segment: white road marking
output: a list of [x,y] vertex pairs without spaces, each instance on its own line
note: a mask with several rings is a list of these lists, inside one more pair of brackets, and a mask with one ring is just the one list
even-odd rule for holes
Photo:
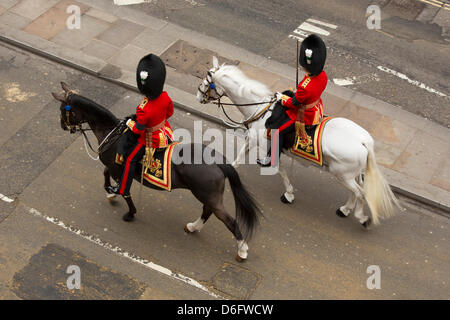
[[314,33],[325,36],[329,36],[330,34],[331,33],[323,29],[313,25],[307,22],[303,22],[297,29],[297,30],[299,29],[313,33]]
[[409,83],[427,91],[438,95],[444,97],[448,96],[447,95],[432,88],[431,88],[425,84],[420,82],[416,80],[413,80],[406,76],[406,75],[391,69],[382,66],[378,66],[377,68],[382,71],[391,74],[400,78],[400,79],[408,81]]
[[341,86],[345,86],[357,84],[370,82],[373,81],[380,81],[379,75],[375,74],[365,74],[367,75],[349,77],[343,78],[334,78],[333,81],[336,84]]
[[310,18],[306,20],[306,21],[320,25],[328,27],[328,28],[337,29],[337,25],[332,24],[328,23],[313,19]]
[[353,79],[348,77],[344,79],[335,79],[337,78],[333,79],[333,81],[334,83],[340,86],[344,86],[353,85],[354,83]]
[[125,5],[138,4],[146,2],[152,2],[152,0],[114,0],[114,4],[117,5],[121,5],[119,6]]
[[1,200],[8,203],[11,203],[15,200],[13,199],[12,199],[0,193],[0,200]]
[[288,37],[294,39],[302,41],[311,34],[313,33],[324,36],[329,36],[330,32],[320,27],[315,25],[318,25],[332,29],[337,29],[338,26],[333,24],[314,19],[309,18],[296,28]]
[[130,260],[152,270],[156,271],[176,280],[181,281],[189,285],[197,288],[205,292],[215,298],[226,299],[211,291],[197,281],[182,274],[173,272],[169,269],[137,256],[109,243],[104,241],[97,237],[89,234],[82,230],[67,224],[57,218],[51,217],[41,213],[33,208],[28,208],[28,212],[34,216],[42,218],[47,221],[84,239],[89,241]]
[[299,29],[295,29],[293,32],[305,38],[309,35],[309,34]]
[[303,41],[305,39],[294,35],[289,35],[289,38],[295,39],[301,41]]

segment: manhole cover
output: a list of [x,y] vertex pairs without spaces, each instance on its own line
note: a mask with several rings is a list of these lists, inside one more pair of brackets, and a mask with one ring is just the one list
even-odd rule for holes
[[[22,299],[33,300],[43,299],[48,300],[109,299],[138,299],[144,291],[145,287],[127,276],[115,272],[105,267],[99,266],[82,255],[69,249],[60,246],[56,244],[48,244],[30,259],[29,263],[20,271],[14,275],[12,286],[13,292]],[[68,289],[67,284],[68,278],[73,275],[73,271],[69,274],[65,272],[69,266],[78,266],[80,271],[80,289]]]
[[165,62],[165,64],[177,70],[177,71],[192,75],[201,79],[205,77],[207,71],[212,68],[212,57],[215,56],[219,59],[219,62],[231,65],[238,65],[240,61],[235,61],[225,58],[210,50],[198,48],[187,42],[182,40],[178,40],[161,55],[161,59]]
[[212,282],[215,289],[224,293],[234,298],[239,299],[248,299],[260,283],[262,276],[252,271],[229,263],[225,263],[222,267],[220,271],[216,274]]

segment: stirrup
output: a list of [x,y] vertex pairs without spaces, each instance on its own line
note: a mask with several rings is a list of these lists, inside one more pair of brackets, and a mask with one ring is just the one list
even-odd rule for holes
[[104,189],[110,194],[115,194],[120,195],[120,191],[119,186],[109,186]]
[[262,167],[267,167],[271,166],[271,157],[269,156],[266,157],[261,159],[258,159],[256,160],[258,165],[260,165]]

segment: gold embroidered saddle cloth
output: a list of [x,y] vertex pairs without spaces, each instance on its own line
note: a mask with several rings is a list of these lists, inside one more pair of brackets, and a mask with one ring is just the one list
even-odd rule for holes
[[148,182],[167,191],[171,191],[171,161],[174,147],[178,144],[178,142],[174,142],[165,148],[160,148],[156,149],[154,153],[149,167],[146,167],[144,173],[144,179]]
[[[173,151],[173,149],[178,142],[173,142],[168,147],[155,149],[150,166],[145,168],[144,175],[144,179],[148,182],[167,191],[171,191],[171,162]],[[124,157],[117,152],[115,162],[119,165],[123,165],[124,161]],[[140,174],[142,171],[142,164],[144,160],[143,158],[139,163],[136,171]]]
[[321,141],[322,137],[323,129],[325,125],[332,117],[325,117],[320,124],[315,125],[306,127],[307,140],[303,140],[300,136],[296,136],[294,145],[290,149],[291,153],[311,161],[321,166],[323,162],[322,147]]

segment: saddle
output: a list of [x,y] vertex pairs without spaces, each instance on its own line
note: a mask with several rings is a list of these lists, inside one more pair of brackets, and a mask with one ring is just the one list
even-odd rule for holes
[[302,139],[302,137],[296,135],[294,144],[290,149],[291,153],[298,156],[311,161],[320,166],[324,165],[323,164],[322,144],[321,143],[323,129],[325,125],[332,117],[325,117],[319,124],[305,127],[307,135],[307,139]]
[[[323,166],[323,160],[321,140],[324,126],[332,117],[325,116],[319,124],[307,126],[305,128],[307,135],[307,139],[303,140],[300,136],[292,134],[292,137],[287,137],[286,139],[291,147],[290,148],[291,153],[295,155],[311,161],[320,166]],[[290,120],[289,116],[286,113],[286,108],[278,101],[273,109],[271,117],[268,118],[265,123],[266,131],[265,137],[270,140],[271,138],[271,129],[277,129]],[[282,94],[292,97],[294,93],[291,91],[286,91]]]
[[[152,184],[164,190],[171,191],[171,162],[173,149],[178,142],[171,142],[168,146],[161,148],[149,148],[150,153],[146,152],[138,165],[137,172],[142,173],[142,165],[145,165],[143,176],[143,179]],[[122,166],[126,156],[129,152],[137,143],[138,136],[126,127],[123,131],[118,144],[115,161],[117,165]]]

